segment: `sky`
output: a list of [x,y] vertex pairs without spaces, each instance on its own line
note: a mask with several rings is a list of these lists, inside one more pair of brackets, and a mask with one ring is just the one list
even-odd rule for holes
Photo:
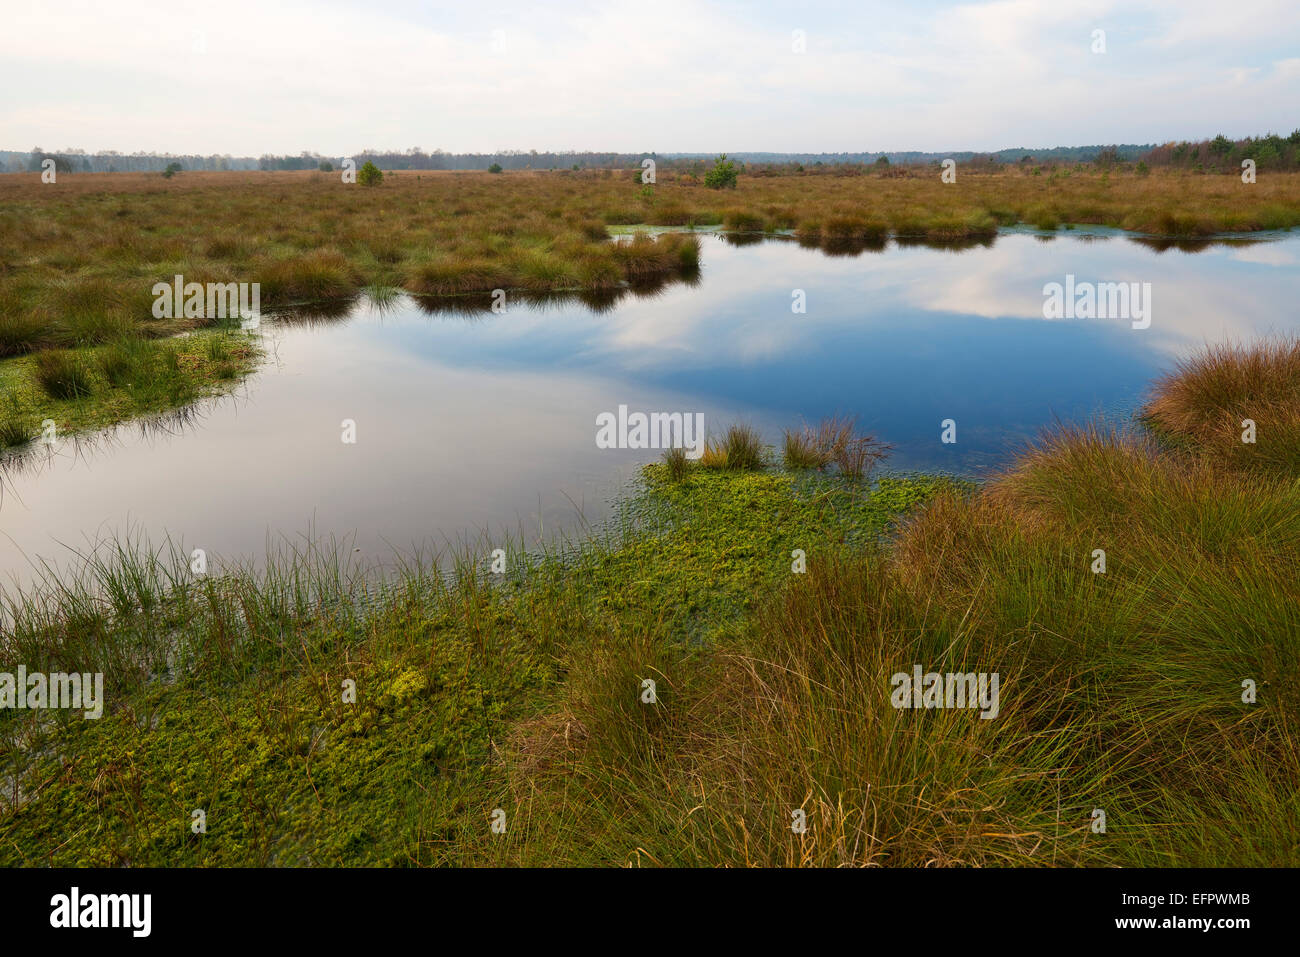
[[998,0],[989,3],[891,2],[686,2],[682,0],[417,3],[400,0],[224,0],[220,4],[162,0],[61,0],[57,3],[0,0],[0,149],[65,148],[252,156],[313,151],[336,156],[369,149],[486,152],[514,149],[688,152],[943,151],[1147,142],[1292,132],[1300,120],[1300,4],[1295,0],[1128,0]]

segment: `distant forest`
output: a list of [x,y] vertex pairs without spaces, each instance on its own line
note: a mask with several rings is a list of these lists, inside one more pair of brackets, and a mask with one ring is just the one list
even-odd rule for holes
[[[305,151],[297,155],[235,156],[105,152],[91,153],[78,149],[47,151],[37,147],[25,152],[0,150],[0,172],[39,172],[45,159],[53,159],[57,172],[160,172],[175,163],[183,170],[280,170],[339,169],[345,158],[353,159],[359,167],[368,161],[386,170],[486,170],[495,165],[504,170],[601,169],[637,167],[647,157],[665,167],[694,169],[712,160],[714,153],[655,153],[506,151],[495,153],[449,153],[439,149],[428,153],[417,147],[402,151],[363,150],[346,158]],[[950,158],[964,164],[991,168],[1008,164],[1138,163],[1206,172],[1239,171],[1242,159],[1253,159],[1260,170],[1300,170],[1300,130],[1283,137],[1273,134],[1233,141],[1221,135],[1199,142],[1039,148],[1018,147],[987,153],[969,151],[820,153],[738,152],[728,155],[746,167],[832,167],[874,165],[924,165]]]

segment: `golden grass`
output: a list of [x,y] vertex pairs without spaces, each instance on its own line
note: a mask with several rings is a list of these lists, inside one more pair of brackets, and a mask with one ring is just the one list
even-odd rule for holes
[[1238,469],[1253,468],[1289,475],[1300,469],[1300,337],[1274,339],[1247,347],[1229,344],[1212,347],[1178,364],[1175,370],[1157,382],[1144,413],[1157,434],[1182,444],[1190,443]]
[[954,185],[918,169],[888,176],[830,174],[741,177],[739,188],[720,194],[668,169],[650,192],[609,170],[514,173],[496,176],[475,172],[401,172],[388,175],[380,187],[362,190],[322,172],[188,172],[168,180],[149,174],[81,174],[46,185],[35,175],[0,176],[0,356],[109,339],[129,330],[160,336],[194,325],[193,320],[155,320],[148,312],[151,285],[181,272],[188,280],[261,282],[266,305],[349,296],[364,287],[397,287],[428,294],[483,292],[498,288],[536,291],[609,288],[645,276],[695,269],[699,246],[667,237],[618,245],[607,242],[604,226],[636,222],[678,226],[723,224],[740,231],[794,230],[805,242],[879,242],[889,234],[938,240],[990,237],[999,224],[1092,223],[1180,236],[1300,225],[1300,173],[1271,173],[1249,187],[1234,177],[1161,172],[1147,177],[1089,172],[1040,176],[1018,169],[997,173],[960,173]]
[[[569,676],[570,699],[550,720],[522,727],[507,753],[514,796],[536,815],[511,859],[529,863],[619,862],[751,866],[1296,866],[1300,724],[1300,462],[1284,475],[1266,460],[1224,461],[1215,431],[1196,432],[1245,394],[1294,410],[1300,402],[1290,343],[1252,350],[1216,350],[1185,363],[1157,392],[1186,417],[1188,444],[1174,452],[1152,439],[1091,427],[1054,431],[979,492],[942,492],[882,548],[844,549],[827,542],[736,633],[703,654],[657,646],[643,637],[596,644]],[[1001,708],[993,721],[964,710],[905,711],[890,707],[890,677],[916,664],[937,672],[999,673]],[[618,669],[625,660],[652,662],[668,702],[652,724],[610,691],[631,684]],[[1094,809],[1107,813],[1107,832],[1092,830]],[[1259,692],[1247,701],[1244,678]],[[805,831],[791,826],[802,811]]]
[[1023,222],[1053,229],[1059,223],[1098,224],[1184,237],[1300,225],[1300,173],[1269,173],[1249,187],[1234,177],[1160,171],[1149,176],[1064,170],[1041,176],[1020,168],[993,173],[960,171],[955,184],[944,184],[927,169],[892,170],[888,176],[841,168],[818,173],[742,176],[736,190],[710,191],[687,175],[665,169],[652,189],[612,170],[508,173],[402,171],[388,174],[380,186],[364,190],[323,172],[187,172],[167,180],[155,174],[79,174],[45,185],[35,173],[0,176],[0,360],[48,348],[86,348],[127,338],[161,338],[206,324],[198,318],[156,319],[151,312],[151,286],[181,273],[187,281],[261,283],[264,307],[325,302],[345,303],[364,289],[395,289],[431,296],[479,294],[502,288],[524,294],[570,292],[602,302],[618,289],[698,276],[698,237],[672,234],[615,243],[605,233],[609,225],[649,223],[681,227],[727,224],[738,241],[776,230],[793,230],[801,242],[840,255],[882,245],[891,234],[903,241],[988,242],[999,226]]

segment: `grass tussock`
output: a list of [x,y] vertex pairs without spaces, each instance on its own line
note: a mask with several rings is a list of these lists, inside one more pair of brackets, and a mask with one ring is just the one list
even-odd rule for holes
[[763,467],[765,456],[761,435],[753,427],[746,425],[734,425],[729,427],[720,440],[707,442],[700,461],[701,465],[706,468],[742,471],[759,469]]
[[0,451],[21,446],[28,442],[31,436],[15,396],[9,396],[6,401],[0,404]]
[[1158,434],[1178,444],[1206,451],[1237,469],[1262,469],[1278,475],[1293,475],[1300,471],[1300,338],[1290,337],[1248,347],[1229,345],[1214,346],[1184,361],[1156,383],[1144,414]]
[[359,287],[356,272],[348,259],[338,250],[325,249],[287,258],[275,260],[258,269],[262,304],[273,306],[344,298],[354,295]]
[[49,396],[56,399],[73,400],[90,396],[93,387],[90,374],[81,356],[66,350],[45,350],[34,355],[36,380]]
[[692,464],[684,447],[674,446],[666,450],[663,456],[665,471],[670,481],[681,482],[687,478]]
[[787,468],[794,470],[824,470],[834,463],[842,477],[856,483],[868,477],[877,464],[888,456],[891,447],[876,440],[873,436],[856,434],[855,418],[838,416],[824,419],[815,427],[805,425],[801,430],[788,430],[784,433],[783,460]]

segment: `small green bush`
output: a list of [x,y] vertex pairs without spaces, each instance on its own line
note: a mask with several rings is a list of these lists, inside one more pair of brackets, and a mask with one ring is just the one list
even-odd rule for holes
[[726,154],[721,154],[715,162],[714,167],[705,175],[704,185],[710,189],[736,188],[738,176],[738,171],[734,163],[727,159]]

